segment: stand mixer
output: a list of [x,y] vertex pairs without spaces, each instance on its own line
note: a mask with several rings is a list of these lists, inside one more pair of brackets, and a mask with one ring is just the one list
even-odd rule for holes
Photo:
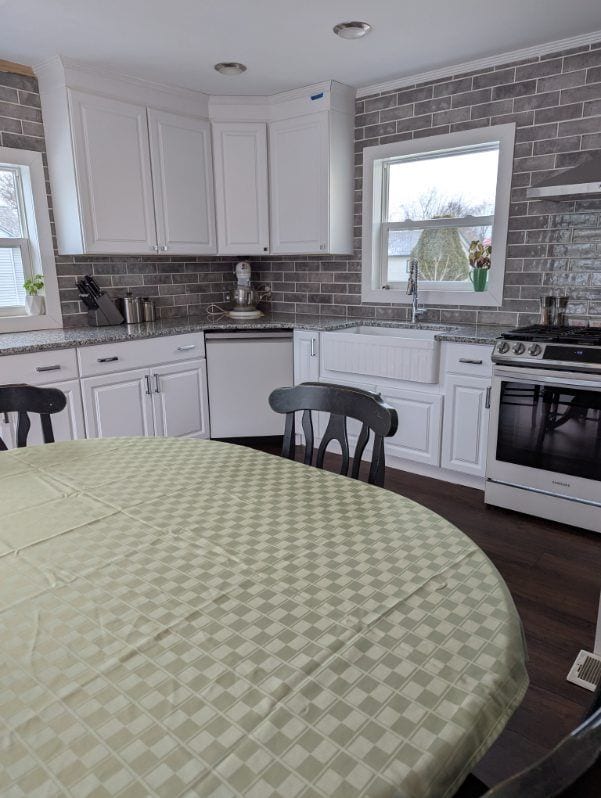
[[227,311],[228,316],[235,319],[251,319],[258,318],[264,315],[257,307],[258,303],[270,296],[270,290],[260,292],[251,286],[251,267],[249,261],[241,261],[235,266],[236,285],[227,298],[233,302],[233,308]]

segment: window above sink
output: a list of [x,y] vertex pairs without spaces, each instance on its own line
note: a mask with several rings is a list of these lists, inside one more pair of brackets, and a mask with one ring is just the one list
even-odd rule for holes
[[[427,304],[500,305],[502,300],[515,125],[509,124],[365,148],[363,154],[363,265],[362,300],[367,301],[402,303],[410,301],[406,293],[410,259],[417,259],[419,264],[419,288],[422,300]],[[486,291],[475,291],[470,279],[469,252],[470,243],[475,240],[492,247],[492,260]]]

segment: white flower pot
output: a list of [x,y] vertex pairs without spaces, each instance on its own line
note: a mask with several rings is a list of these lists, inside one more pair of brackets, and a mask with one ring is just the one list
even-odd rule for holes
[[26,308],[28,315],[36,316],[44,314],[45,310],[45,306],[44,297],[40,295],[26,295],[25,300]]

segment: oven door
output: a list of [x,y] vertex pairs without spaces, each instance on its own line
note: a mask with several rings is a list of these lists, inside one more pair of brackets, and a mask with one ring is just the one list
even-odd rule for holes
[[493,374],[487,465],[487,479],[505,484],[587,502],[601,506],[601,379],[596,375],[525,368],[497,366]]

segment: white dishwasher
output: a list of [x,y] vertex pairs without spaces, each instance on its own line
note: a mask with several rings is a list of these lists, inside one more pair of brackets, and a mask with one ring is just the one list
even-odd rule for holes
[[272,411],[269,406],[268,397],[274,388],[293,385],[293,336],[291,331],[255,331],[205,332],[211,438],[227,438],[283,435],[285,417]]

